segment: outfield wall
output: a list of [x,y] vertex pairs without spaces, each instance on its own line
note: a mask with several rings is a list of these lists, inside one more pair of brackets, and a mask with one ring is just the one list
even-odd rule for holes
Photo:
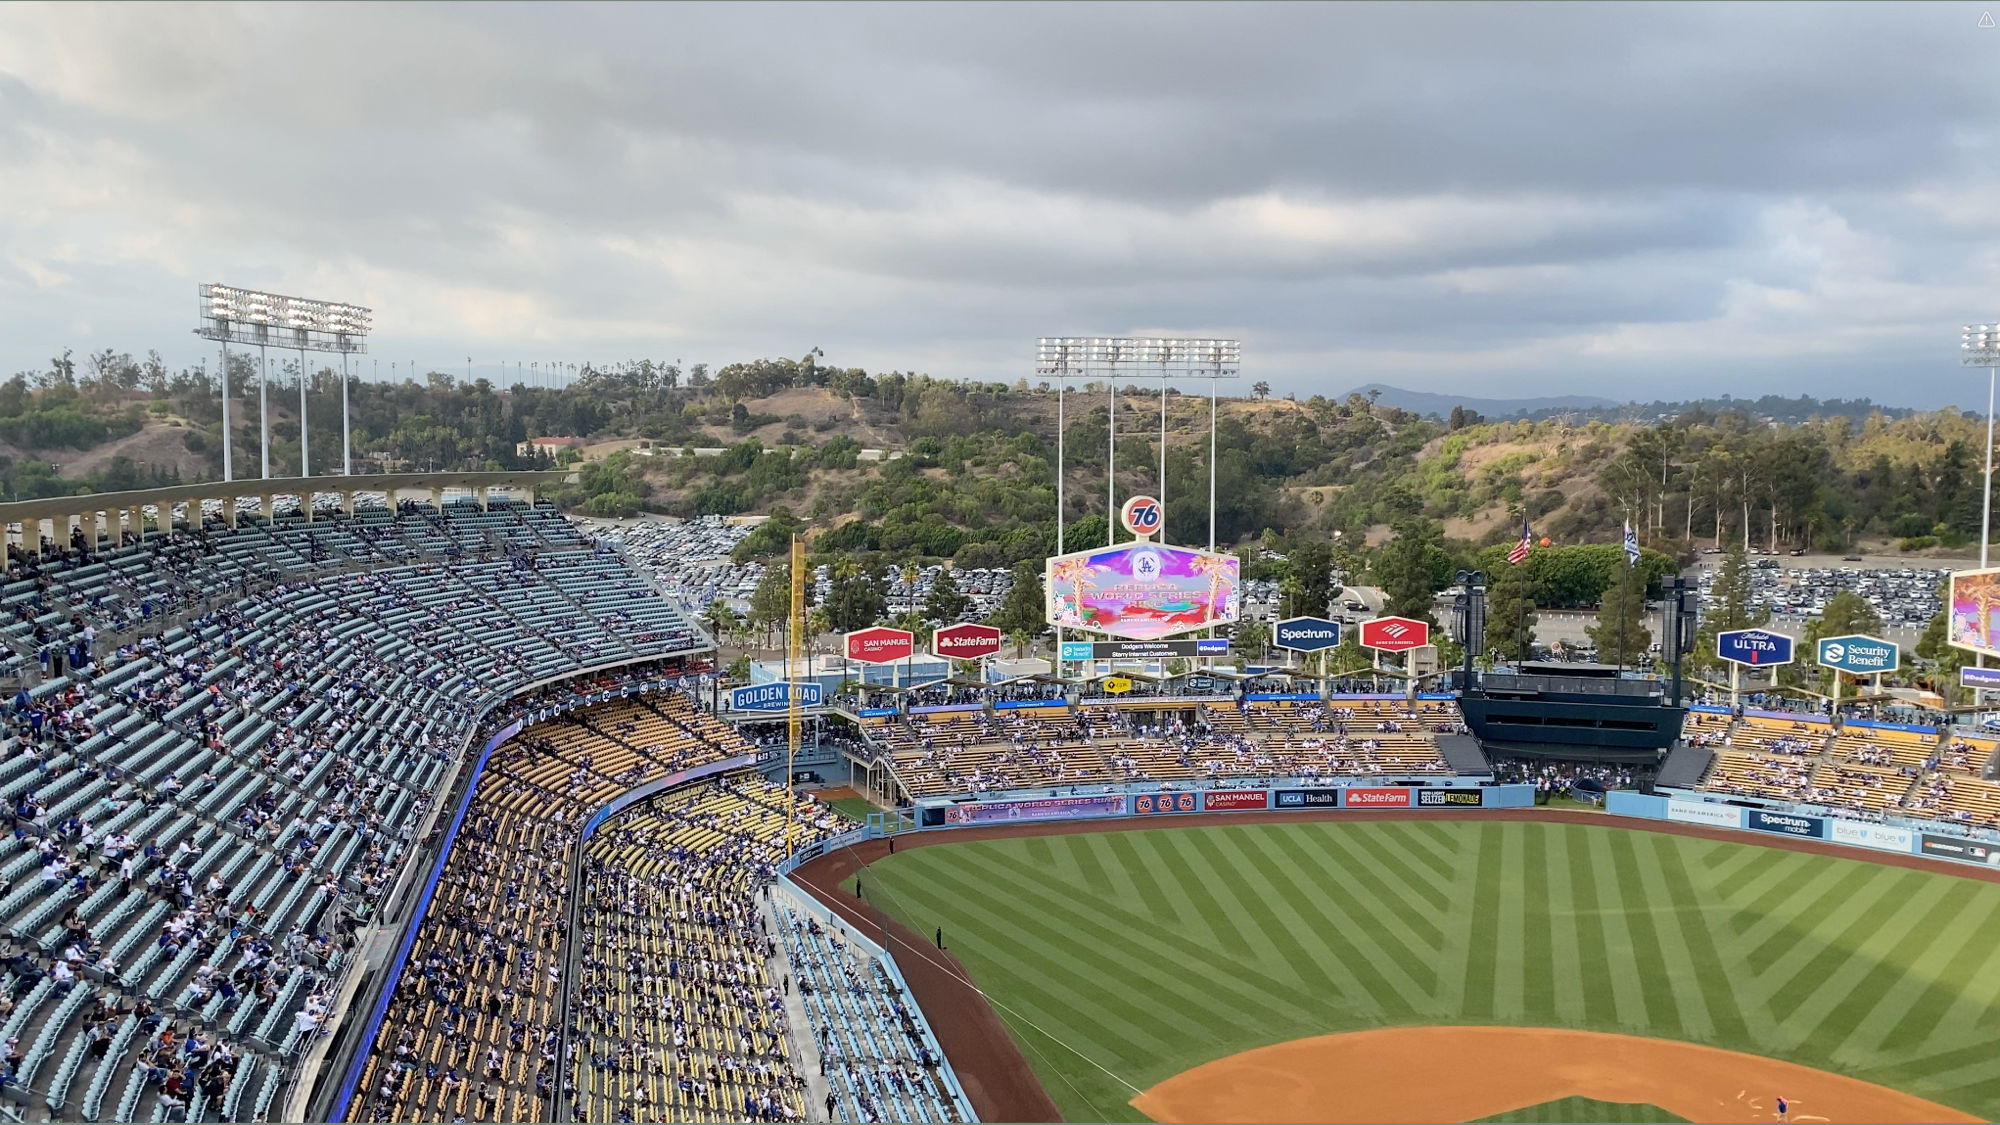
[[1491,786],[1352,785],[1336,787],[1280,786],[1170,790],[1020,799],[979,800],[929,804],[920,809],[919,828],[942,829],[989,825],[1272,810],[1341,810],[1511,808],[1532,806],[1535,787],[1525,784]]
[[1929,832],[1913,827],[1868,822],[1778,807],[1753,807],[1680,794],[1650,795],[1616,789],[1607,795],[1606,810],[1615,815],[1739,830],[1753,835],[1780,836],[1833,843],[1864,849],[2000,868],[2000,845],[1967,837]]

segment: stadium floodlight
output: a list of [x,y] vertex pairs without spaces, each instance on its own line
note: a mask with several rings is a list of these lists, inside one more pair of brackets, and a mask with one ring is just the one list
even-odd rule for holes
[[1989,372],[1989,390],[1980,554],[1980,569],[1986,569],[1989,564],[1990,522],[1992,503],[1993,454],[1996,375],[2000,375],[2000,324],[1965,325],[1962,335],[1962,364],[1971,367],[1986,367]]
[[[1168,380],[1179,379],[1210,379],[1210,442],[1209,549],[1215,544],[1216,380],[1240,377],[1241,340],[1216,338],[1128,337],[1043,337],[1037,342],[1036,374],[1056,377],[1058,384],[1059,415],[1063,388],[1067,380],[1103,377],[1109,386],[1111,408],[1108,427],[1107,518],[1115,536],[1117,504],[1115,497],[1115,430],[1119,375],[1161,378],[1161,445],[1159,499],[1165,500],[1166,396]],[[1061,481],[1059,449],[1059,495],[1058,532],[1061,536],[1060,486]]]
[[[305,352],[339,353],[342,357],[343,473],[351,475],[351,430],[347,384],[348,375],[347,356],[366,352],[366,339],[372,329],[372,309],[350,303],[315,300],[210,283],[200,286],[200,325],[194,333],[221,344],[225,480],[234,480],[229,425],[228,347],[232,343],[265,347],[272,344],[300,351],[301,440],[301,476],[310,476],[306,398],[309,378],[305,361]],[[268,414],[263,423],[264,446],[269,448]]]

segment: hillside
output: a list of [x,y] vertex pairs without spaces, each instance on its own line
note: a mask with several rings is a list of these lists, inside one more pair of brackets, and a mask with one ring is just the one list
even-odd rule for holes
[[[1455,543],[1460,551],[1513,539],[1523,519],[1554,543],[1610,542],[1629,517],[1647,543],[1677,554],[1726,540],[1775,549],[1845,550],[1862,541],[1920,551],[1958,547],[1977,530],[1979,425],[1959,413],[1815,415],[1793,425],[1743,410],[1696,409],[1658,421],[1583,420],[1573,416],[1453,424],[1356,393],[1343,399],[1231,398],[1218,403],[1215,534],[1222,543],[1339,539],[1358,548],[1412,533]],[[1053,549],[1058,400],[1047,385],[972,383],[829,366],[816,354],[728,365],[714,372],[641,361],[590,371],[563,390],[467,384],[435,372],[422,383],[351,385],[356,468],[536,467],[550,462],[523,449],[533,436],[582,438],[589,471],[565,500],[604,515],[648,509],[674,515],[768,513],[834,528],[848,547],[998,566]],[[220,406],[211,374],[103,353],[0,383],[0,479],[13,497],[220,475]],[[1116,396],[1118,494],[1164,493],[1172,539],[1208,541],[1209,403],[1205,396],[1168,396],[1165,480],[1161,480],[1159,396],[1134,386]],[[1065,509],[1079,542],[1103,534],[1109,388],[1093,384],[1064,395]],[[309,405],[316,472],[332,470],[339,451],[339,380],[327,371],[314,374]],[[247,362],[232,372],[237,472],[254,476],[259,459],[255,381]],[[295,393],[272,394],[272,472],[297,473],[299,438]]]

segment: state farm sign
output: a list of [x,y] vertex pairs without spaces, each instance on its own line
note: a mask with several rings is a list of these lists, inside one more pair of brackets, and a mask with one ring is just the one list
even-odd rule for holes
[[1429,624],[1423,621],[1400,617],[1384,617],[1364,622],[1360,625],[1360,643],[1363,647],[1392,652],[1406,651],[1422,647],[1429,643]]
[[845,634],[845,649],[847,658],[858,662],[874,664],[890,663],[911,657],[914,650],[914,636],[911,632],[885,627],[873,627]]
[[1002,633],[998,628],[977,624],[959,624],[938,629],[933,636],[931,651],[937,656],[948,659],[974,659],[998,654],[1002,645]]
[[1411,806],[1410,790],[1403,788],[1349,788],[1344,791],[1346,808],[1406,808]]

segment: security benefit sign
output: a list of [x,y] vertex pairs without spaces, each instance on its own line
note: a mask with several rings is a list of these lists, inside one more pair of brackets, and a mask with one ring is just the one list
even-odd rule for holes
[[1855,675],[1871,675],[1897,672],[1899,665],[1899,647],[1892,642],[1878,638],[1858,635],[1850,635],[1822,639],[1816,645],[1815,659],[1820,666]]

